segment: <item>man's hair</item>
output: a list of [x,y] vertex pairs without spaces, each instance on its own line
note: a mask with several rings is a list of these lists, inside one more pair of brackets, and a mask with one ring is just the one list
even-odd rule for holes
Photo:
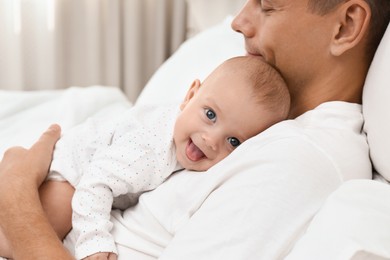
[[[367,49],[367,56],[370,62],[373,57],[383,35],[389,23],[390,17],[390,0],[363,0],[370,6],[371,12],[371,19],[370,24],[368,29],[367,42],[366,51]],[[320,15],[324,15],[330,12],[336,8],[340,4],[341,4],[347,0],[309,0],[308,5],[309,10]]]

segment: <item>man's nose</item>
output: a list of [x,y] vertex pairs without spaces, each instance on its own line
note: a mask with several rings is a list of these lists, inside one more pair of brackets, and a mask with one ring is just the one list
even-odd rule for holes
[[248,0],[243,7],[240,12],[236,15],[231,24],[232,29],[237,32],[241,33],[246,37],[252,37],[254,33],[253,27],[252,24],[252,20],[256,14],[252,13],[254,8],[256,7],[250,3],[254,1],[252,0]]

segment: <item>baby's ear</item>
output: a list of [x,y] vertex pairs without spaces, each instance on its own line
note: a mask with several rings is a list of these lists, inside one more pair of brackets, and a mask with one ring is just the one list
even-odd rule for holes
[[185,98],[181,104],[180,107],[181,110],[183,110],[190,100],[195,96],[199,89],[201,85],[201,83],[199,79],[195,79],[197,80],[194,80],[186,94]]

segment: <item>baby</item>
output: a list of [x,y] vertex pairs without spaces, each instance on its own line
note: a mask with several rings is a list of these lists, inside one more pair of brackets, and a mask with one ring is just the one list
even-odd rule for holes
[[[41,187],[41,201],[51,223],[61,239],[73,228],[77,235],[75,253],[76,259],[116,259],[117,253],[114,240],[111,234],[110,212],[113,206],[122,209],[135,203],[139,194],[155,188],[173,173],[185,168],[196,171],[205,171],[226,157],[243,142],[278,122],[287,118],[290,104],[290,98],[285,82],[276,70],[259,58],[253,57],[235,57],[224,62],[211,73],[202,84],[198,79],[193,82],[181,104],[172,106],[136,106],[118,117],[109,119],[93,118],[65,134],[57,143],[47,181]],[[5,257],[12,252],[0,252]]]

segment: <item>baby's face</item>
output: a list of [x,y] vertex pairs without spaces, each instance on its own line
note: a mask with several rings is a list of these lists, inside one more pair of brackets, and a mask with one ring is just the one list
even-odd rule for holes
[[184,102],[181,107],[182,111],[178,117],[174,130],[174,140],[176,147],[176,151],[177,159],[184,168],[197,171],[203,171],[208,169],[227,156],[244,141],[264,130],[269,124],[269,113],[257,102],[253,96],[252,87],[236,76],[228,76],[224,75],[208,78],[202,86],[192,86],[192,90],[195,90],[190,99]]

